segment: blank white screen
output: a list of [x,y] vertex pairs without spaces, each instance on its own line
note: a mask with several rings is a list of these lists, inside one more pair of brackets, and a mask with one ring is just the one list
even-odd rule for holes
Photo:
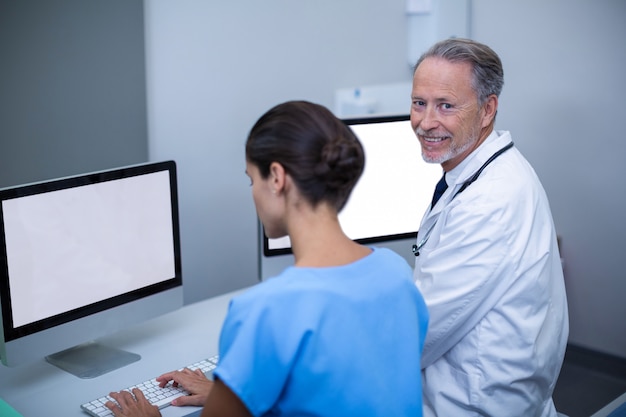
[[175,277],[174,249],[169,175],[167,171],[154,173],[17,198],[3,202],[4,223],[14,327],[18,327],[163,281]]

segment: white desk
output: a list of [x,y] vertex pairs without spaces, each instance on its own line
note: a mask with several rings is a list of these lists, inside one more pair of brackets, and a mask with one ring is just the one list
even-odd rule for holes
[[[110,337],[99,339],[101,343],[126,350],[141,355],[141,360],[93,379],[82,379],[59,369],[43,360],[22,367],[8,368],[0,365],[0,397],[25,417],[61,416],[66,417],[84,417],[89,416],[79,408],[81,404],[107,394],[112,391],[119,390],[197,361],[217,354],[219,334],[227,309],[229,300],[241,290],[186,306],[175,312],[156,318]],[[174,417],[198,415],[200,409],[193,407],[170,407],[161,410],[164,417]]]

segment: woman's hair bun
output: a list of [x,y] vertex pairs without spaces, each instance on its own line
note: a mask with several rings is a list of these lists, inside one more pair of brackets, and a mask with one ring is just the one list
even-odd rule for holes
[[314,206],[323,201],[332,205],[339,211],[345,204],[364,167],[364,151],[358,139],[350,128],[323,106],[305,101],[290,101],[278,105],[266,112],[256,123],[251,130],[246,143],[246,159],[258,167],[262,178],[267,178],[270,172],[270,165],[274,162],[280,163],[295,182],[301,195]]
[[341,188],[352,179],[359,177],[363,169],[363,152],[359,142],[351,138],[347,138],[342,136],[326,143],[322,149],[319,162],[315,169],[315,175],[326,183],[327,187],[331,189]]

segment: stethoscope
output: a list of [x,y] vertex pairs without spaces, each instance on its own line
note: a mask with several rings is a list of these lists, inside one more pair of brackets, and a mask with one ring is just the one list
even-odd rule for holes
[[[464,191],[467,187],[477,180],[480,175],[485,168],[498,157],[506,151],[513,147],[514,143],[512,141],[494,153],[472,176],[464,182],[461,186],[455,193],[450,200],[450,201],[454,199],[457,195]],[[438,220],[435,220],[425,233],[425,236],[412,246],[412,251],[416,257],[419,256],[419,252],[428,240]]]

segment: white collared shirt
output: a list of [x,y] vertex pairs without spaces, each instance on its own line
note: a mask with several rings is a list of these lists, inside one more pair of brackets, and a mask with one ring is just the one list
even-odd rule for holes
[[[495,159],[467,189],[453,198],[460,186],[497,151],[511,142],[510,132],[492,132],[485,142],[459,165],[445,175],[449,187],[436,205],[425,213],[419,231],[432,230],[416,258],[414,278],[426,301],[431,316],[422,358],[424,416],[557,416],[551,397],[562,364],[569,329],[564,281],[554,226],[547,197],[533,169],[515,147]],[[417,242],[425,237],[418,235]]]

